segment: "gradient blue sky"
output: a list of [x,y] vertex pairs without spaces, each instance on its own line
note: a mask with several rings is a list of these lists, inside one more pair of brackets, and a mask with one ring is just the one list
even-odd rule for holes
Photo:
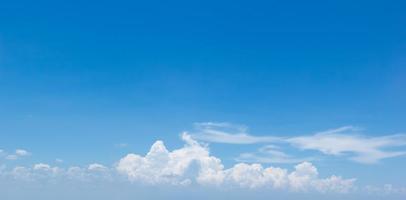
[[[9,167],[39,163],[48,163],[62,166],[83,165],[95,162],[110,166],[128,153],[145,154],[156,140],[163,140],[168,149],[172,150],[183,146],[180,136],[182,131],[194,132],[198,122],[227,122],[233,126],[245,125],[249,129],[244,133],[257,136],[297,137],[351,125],[363,130],[356,133],[368,138],[406,133],[406,4],[402,1],[173,1],[0,1],[0,147],[6,156],[18,149],[28,150],[32,155],[16,160],[1,159],[1,163]],[[348,178],[355,177],[360,185],[382,185],[387,183],[406,188],[406,156],[399,156],[385,159],[373,164],[364,164],[351,161],[342,156],[331,156],[312,150],[299,150],[282,143],[284,152],[300,158],[315,157],[313,163],[322,175],[338,174]],[[210,143],[210,153],[222,159],[224,166],[233,166],[239,154],[257,151],[263,144],[236,145],[204,141]],[[291,169],[292,163],[264,163]],[[55,159],[62,159],[64,163],[55,163]],[[406,149],[402,146],[396,150]]]

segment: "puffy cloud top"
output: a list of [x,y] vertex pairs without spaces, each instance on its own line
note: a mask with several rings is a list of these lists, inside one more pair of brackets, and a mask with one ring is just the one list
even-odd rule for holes
[[227,188],[229,189],[236,188],[259,189],[259,188],[285,190],[301,192],[309,191],[346,193],[354,189],[354,185],[355,179],[344,179],[339,176],[334,175],[326,178],[320,178],[317,168],[311,162],[303,162],[295,166],[293,171],[277,167],[266,167],[260,164],[255,163],[251,164],[240,162],[229,168],[225,168],[220,159],[211,155],[207,145],[199,143],[186,133],[182,133],[182,139],[185,143],[183,147],[171,151],[166,148],[163,141],[156,141],[151,147],[149,151],[145,156],[131,153],[122,158],[115,164],[114,168],[110,168],[98,163],[95,163],[82,167],[75,166],[64,168],[42,163],[35,164],[29,167],[17,166],[8,170],[4,165],[0,169],[1,178],[8,177],[15,180],[30,181],[52,182],[61,181],[83,181],[87,182],[102,181],[121,181],[120,177],[125,177],[128,181],[149,185],[173,185],[180,186],[195,185],[209,187]]
[[162,184],[185,185],[194,183],[202,185],[238,187],[247,188],[262,188],[287,189],[295,191],[303,191],[316,190],[322,192],[334,191],[335,192],[347,192],[353,189],[354,179],[344,179],[338,176],[334,176],[324,179],[318,178],[318,172],[315,166],[308,162],[304,162],[295,166],[295,170],[289,173],[288,170],[275,167],[264,168],[261,164],[255,164],[237,163],[232,168],[225,169],[220,159],[210,155],[208,147],[199,143],[191,138],[189,134],[183,133],[182,140],[186,143],[182,148],[171,151],[168,151],[163,142],[159,141],[155,142],[145,156],[134,154],[129,154],[119,161],[116,168],[119,173],[125,175],[130,181],[151,184]]

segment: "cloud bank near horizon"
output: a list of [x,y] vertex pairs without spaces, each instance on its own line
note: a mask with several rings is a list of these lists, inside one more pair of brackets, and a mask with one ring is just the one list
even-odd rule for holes
[[[293,192],[343,194],[358,192],[378,194],[406,194],[406,189],[402,187],[397,187],[387,184],[382,187],[372,186],[356,186],[356,178],[344,178],[335,174],[325,177],[321,177],[317,168],[311,163],[311,159],[301,159],[293,157],[280,151],[279,147],[268,144],[259,150],[265,154],[271,156],[272,161],[268,162],[264,159],[263,163],[274,163],[276,158],[281,159],[280,163],[294,163],[294,169],[290,171],[286,168],[264,165],[260,163],[251,163],[257,159],[249,156],[256,156],[248,153],[228,169],[223,164],[220,158],[211,155],[208,144],[202,143],[195,139],[195,135],[184,132],[181,136],[184,145],[180,148],[171,151],[167,149],[163,141],[159,140],[154,143],[146,155],[142,155],[131,153],[126,155],[110,166],[106,166],[98,163],[93,163],[83,167],[73,166],[65,168],[54,166],[44,163],[38,163],[31,166],[17,166],[9,168],[4,164],[0,166],[0,180],[34,183],[47,183],[56,184],[69,182],[74,183],[80,182],[85,183],[127,183],[154,187],[159,186],[189,187],[216,188],[222,190],[244,189],[253,190],[263,190]],[[311,142],[305,141],[309,138],[317,137],[323,141],[324,136],[336,136],[345,137],[342,132],[354,128],[350,127],[345,127],[316,134],[312,136],[301,136],[285,139],[286,141],[291,140],[303,149],[312,149]],[[372,149],[388,145],[403,145],[403,139],[401,135],[354,140],[366,142],[360,149]],[[339,155],[348,147],[339,144],[333,149],[326,148],[326,154]],[[13,153],[21,157],[31,155],[28,151],[20,149]],[[1,150],[3,158],[7,159],[8,154]],[[269,141],[281,141],[283,140],[269,137]],[[360,136],[354,137],[349,135],[351,142],[355,138],[364,138]],[[340,137],[337,141],[346,141]],[[256,136],[247,136],[251,138]]]
[[213,188],[231,189],[235,188],[258,189],[269,189],[285,191],[300,192],[341,193],[347,193],[352,191],[356,188],[354,184],[356,179],[353,178],[347,179],[334,175],[324,178],[320,178],[317,168],[311,163],[306,161],[296,165],[294,170],[290,172],[286,169],[277,167],[265,167],[260,164],[237,163],[230,168],[225,168],[220,159],[211,155],[208,146],[200,143],[195,140],[187,133],[183,133],[181,137],[185,144],[181,148],[170,151],[165,146],[163,141],[156,141],[145,156],[134,154],[128,154],[111,167],[96,163],[91,164],[85,167],[74,166],[66,168],[57,167],[44,163],[39,163],[32,166],[18,166],[11,168],[7,168],[4,164],[0,168],[0,178],[7,180],[21,181],[33,183],[58,183],[58,181],[65,181],[98,182],[103,181],[107,182],[122,181],[124,177],[128,182],[152,186],[163,186],[168,185],[182,187],[195,186]]
[[255,164],[237,163],[233,167],[226,169],[219,158],[210,155],[208,147],[200,144],[194,140],[186,133],[182,133],[182,139],[185,143],[184,147],[169,152],[162,141],[155,142],[146,156],[142,156],[135,154],[129,154],[119,161],[116,168],[118,172],[128,177],[130,181],[143,182],[150,184],[159,184],[184,185],[197,184],[207,186],[236,187],[243,188],[261,188],[284,189],[292,191],[309,191],[346,193],[352,190],[354,186],[355,179],[343,179],[342,177],[333,175],[327,178],[319,178],[317,168],[309,162],[303,162],[295,166],[295,170],[289,173],[287,169],[275,167],[264,167],[260,164]]

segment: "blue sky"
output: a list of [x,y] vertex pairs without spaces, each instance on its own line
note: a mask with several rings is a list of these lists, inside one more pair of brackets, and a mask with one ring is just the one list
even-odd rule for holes
[[[220,160],[225,170],[217,170],[227,184],[247,187],[230,172],[237,164],[246,163],[248,168],[259,162],[264,169],[270,166],[288,170],[286,176],[295,172],[295,166],[303,166],[307,169],[317,168],[317,178],[305,173],[316,185],[332,175],[341,176],[342,181],[356,179],[349,195],[362,195],[357,199],[370,198],[366,193],[377,192],[406,197],[406,175],[403,168],[406,164],[406,92],[406,48],[405,3],[400,1],[181,1],[16,1],[0,1],[0,174],[2,185],[13,180],[15,185],[4,187],[0,191],[11,191],[3,198],[18,199],[18,187],[28,184],[26,178],[48,183],[43,187],[53,187],[61,194],[67,193],[60,182],[51,180],[69,178],[68,170],[77,165],[81,174],[109,188],[106,196],[113,196],[118,189],[111,182],[118,181],[126,187],[124,198],[132,199],[131,188],[144,184],[151,190],[182,182],[189,166],[174,180],[163,179],[156,171],[139,171],[149,159],[145,157],[154,143],[171,155],[197,148],[193,158],[183,156],[178,162],[204,169],[202,159],[214,160],[206,154]],[[263,191],[264,196],[281,195],[295,200],[301,191],[294,191],[292,178],[286,178],[285,186],[275,192]],[[30,193],[49,199],[58,192],[47,195],[35,186]],[[152,185],[139,176],[149,172],[158,178]],[[308,187],[310,198],[324,198],[317,189]],[[213,197],[221,198],[225,193],[210,187]],[[83,188],[89,198],[97,199],[91,189]],[[197,143],[194,147],[184,139],[184,133]],[[183,195],[184,188],[176,186],[174,190]],[[38,169],[52,174],[38,176]],[[250,189],[240,196],[254,195]],[[136,154],[142,156],[142,161],[130,156]],[[198,177],[188,177],[194,185]],[[168,165],[170,173],[179,173]],[[205,191],[205,186],[192,186]],[[178,197],[175,191],[168,196]],[[268,184],[274,189],[275,181]],[[96,176],[92,169],[100,170]]]

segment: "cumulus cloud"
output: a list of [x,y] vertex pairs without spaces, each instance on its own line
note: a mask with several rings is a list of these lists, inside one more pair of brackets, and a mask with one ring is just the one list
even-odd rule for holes
[[73,166],[63,171],[65,177],[71,180],[88,181],[100,180],[107,181],[112,181],[114,175],[113,171],[109,168],[101,164],[96,163],[92,163],[94,164],[91,164],[86,167]]
[[[134,154],[129,154],[120,160],[116,168],[122,174],[126,174],[131,181],[139,181],[151,183],[189,184],[192,178],[196,176],[199,183],[222,181],[222,175],[221,174],[223,167],[220,160],[214,157],[210,156],[206,147],[200,145],[187,134],[183,134],[182,138],[186,143],[183,148],[169,152],[162,141],[155,142],[146,156],[142,156]],[[194,175],[195,167],[199,166],[198,173]]]
[[86,167],[79,167],[75,166],[66,168],[62,168],[43,163],[37,163],[30,167],[22,166],[17,166],[8,171],[3,168],[3,176],[16,180],[23,181],[27,181],[34,182],[32,181],[53,182],[60,180],[65,181],[69,180],[80,181],[105,180],[111,180],[112,176],[112,171],[108,168],[100,164],[95,163],[91,164]]
[[262,188],[285,189],[296,191],[307,191],[312,190],[326,192],[332,191],[337,192],[347,192],[352,189],[355,179],[342,179],[341,177],[335,176],[325,179],[319,179],[317,170],[310,162],[304,162],[296,166],[295,170],[290,173],[285,169],[274,167],[265,168],[260,164],[254,164],[238,163],[231,168],[225,169],[220,159],[210,155],[208,147],[197,142],[189,135],[185,133],[181,136],[185,143],[184,147],[172,151],[168,151],[163,142],[159,141],[155,142],[148,153],[144,156],[133,154],[129,154],[119,161],[116,168],[119,173],[127,176],[130,181],[139,182],[150,184],[164,184],[183,185],[196,184],[212,186],[252,188]]
[[[220,159],[211,154],[207,144],[200,143],[187,133],[183,133],[181,137],[185,146],[171,151],[167,149],[163,141],[158,140],[151,147],[147,155],[129,154],[122,158],[111,168],[99,163],[93,163],[86,166],[73,166],[64,168],[44,163],[38,163],[31,166],[19,166],[7,168],[3,164],[0,169],[1,178],[8,177],[16,180],[50,182],[60,181],[64,182],[69,181],[117,181],[124,177],[131,182],[152,185],[175,185],[183,187],[190,185],[231,189],[236,188],[281,190],[299,192],[344,193],[355,191],[355,179],[350,179],[335,175],[320,177],[318,170],[313,164],[307,161],[297,160],[293,157],[284,153],[276,146],[267,145],[259,150],[263,153],[267,153],[283,163],[298,162],[292,170],[284,168],[240,161],[232,166],[226,168]],[[391,194],[404,193],[404,189],[387,184],[383,187],[366,186],[363,190],[369,193],[380,193]],[[387,144],[403,144],[401,137],[395,141],[391,138],[378,138],[374,147],[381,147]],[[342,129],[316,134],[317,135],[340,135],[349,128]],[[326,153],[341,155],[345,153],[340,150],[325,148]],[[363,141],[366,139],[359,136]],[[336,148],[342,146],[338,144]],[[367,138],[374,141],[375,139]]]

